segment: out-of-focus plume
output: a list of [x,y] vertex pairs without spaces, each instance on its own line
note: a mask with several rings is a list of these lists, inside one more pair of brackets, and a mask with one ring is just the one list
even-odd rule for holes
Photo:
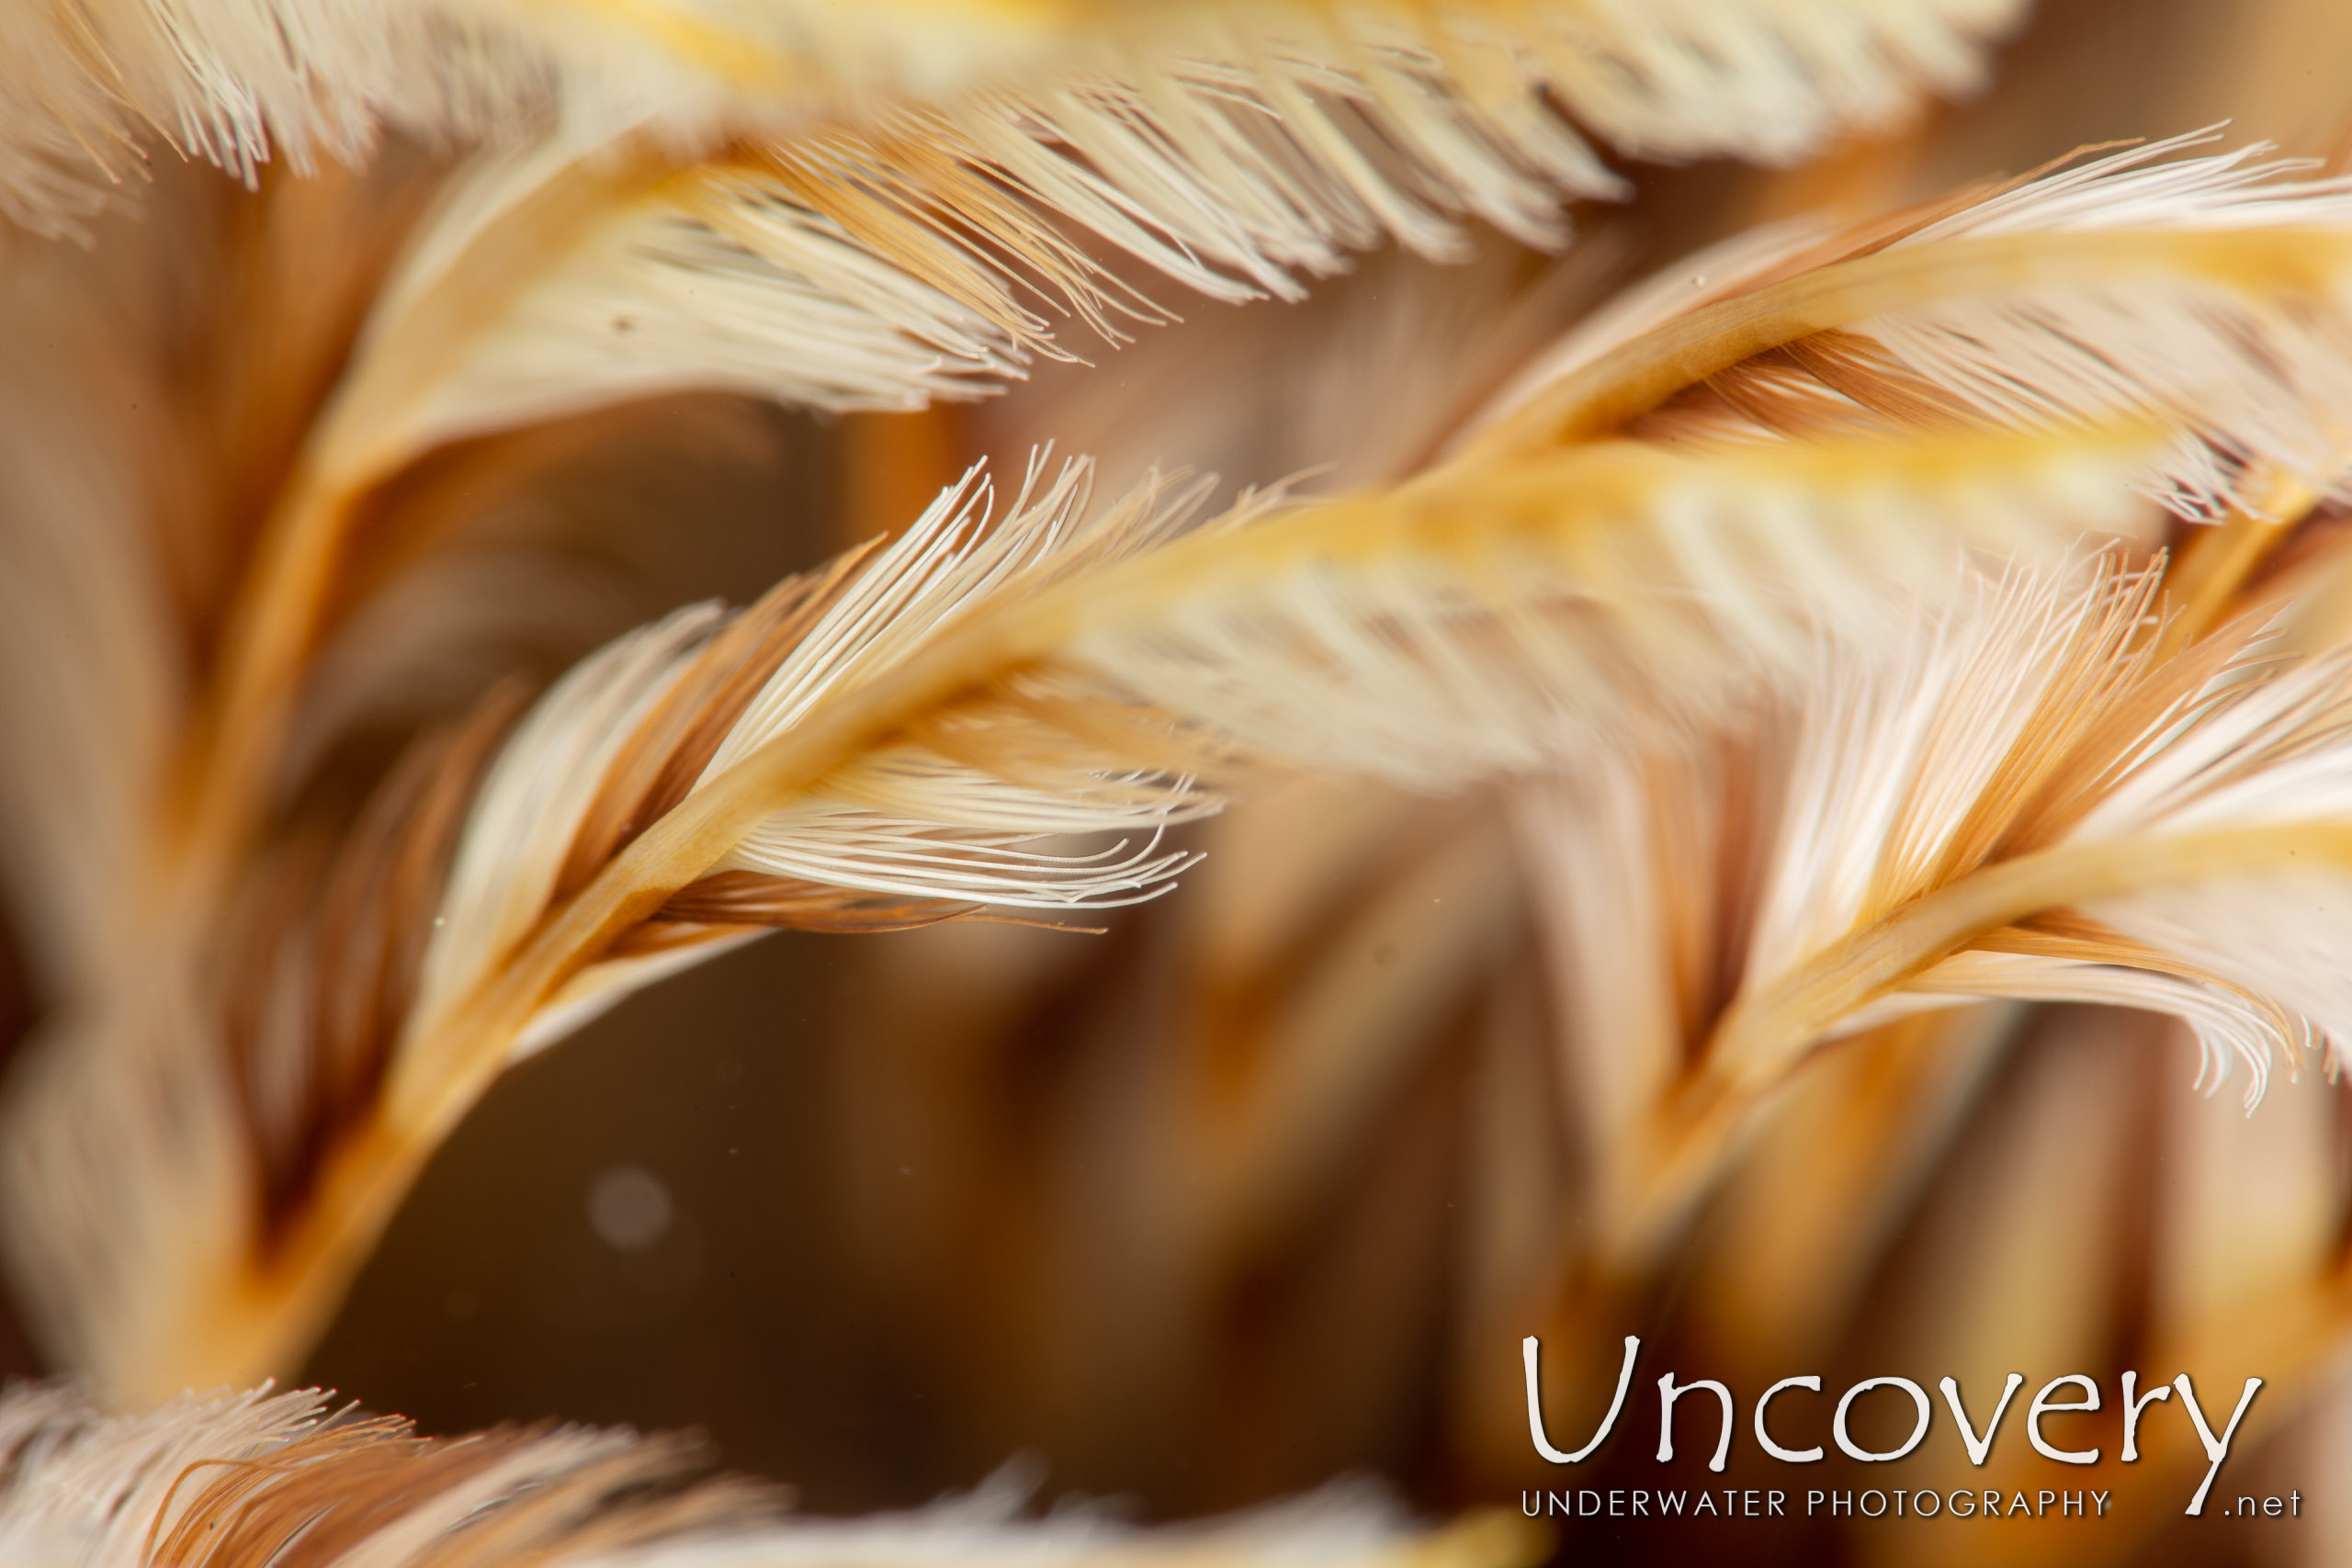
[[[1552,4],[1327,5],[1011,6],[982,0],[842,8],[803,0],[742,0],[720,6],[334,5],[292,0],[252,6],[110,1],[30,7],[13,32],[0,136],[0,205],[21,221],[58,228],[89,209],[88,183],[138,168],[145,131],[248,178],[274,150],[299,166],[366,155],[385,124],[424,138],[482,137],[556,117],[593,141],[640,134],[678,152],[826,119],[871,122],[908,109],[899,150],[1003,156],[1016,183],[1059,164],[1042,193],[1124,227],[1134,220],[1239,231],[1268,217],[1311,220],[1297,236],[1312,248],[1321,223],[1442,231],[1445,209],[1475,209],[1548,230],[1551,181],[1589,192],[1613,183],[1544,95],[1634,154],[1796,157],[1834,130],[1885,124],[1926,89],[1951,92],[1976,82],[1985,44],[2016,20],[2020,0],[1682,0],[1634,12]],[[854,136],[818,164],[859,165]]]
[[11,1561],[68,1568],[210,1568],[365,1562],[398,1568],[456,1568],[518,1562],[641,1568],[783,1568],[783,1564],[969,1562],[1017,1565],[1245,1565],[1266,1562],[1434,1568],[1516,1568],[1541,1550],[1538,1531],[1497,1513],[1434,1530],[1417,1530],[1374,1488],[1344,1485],[1254,1512],[1152,1531],[1069,1508],[1046,1518],[1020,1517],[1027,1489],[1009,1472],[973,1494],[919,1511],[842,1521],[791,1516],[770,1487],[699,1474],[708,1462],[692,1441],[575,1427],[498,1429],[455,1438],[417,1438],[403,1420],[330,1407],[320,1393],[188,1395],[138,1415],[110,1414],[62,1390],[20,1389],[0,1401],[0,1447],[10,1465],[0,1500],[0,1549]]

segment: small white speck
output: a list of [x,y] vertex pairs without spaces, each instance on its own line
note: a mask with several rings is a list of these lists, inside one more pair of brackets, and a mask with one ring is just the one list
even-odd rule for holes
[[1704,288],[1707,283],[1707,276],[1703,274],[1693,274],[1690,280],[1693,287]]

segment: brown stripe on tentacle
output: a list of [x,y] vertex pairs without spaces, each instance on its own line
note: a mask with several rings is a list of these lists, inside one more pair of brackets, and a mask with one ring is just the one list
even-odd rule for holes
[[853,548],[817,570],[783,581],[734,617],[715,635],[621,749],[575,835],[549,903],[560,904],[587,884],[610,860],[687,795],[738,721],[775,671],[834,603],[876,546]]
[[624,956],[683,945],[694,930],[722,935],[747,929],[777,928],[841,932],[874,932],[913,929],[974,914],[982,907],[969,902],[890,896],[742,870],[725,870],[707,875],[680,890],[645,924],[622,938],[611,955]]

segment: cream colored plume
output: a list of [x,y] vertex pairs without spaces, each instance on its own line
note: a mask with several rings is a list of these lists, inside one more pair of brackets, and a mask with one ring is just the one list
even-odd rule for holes
[[1470,446],[1486,452],[1619,428],[1662,441],[1749,445],[1822,436],[1976,428],[2049,429],[2146,417],[2173,430],[2174,451],[2143,484],[2182,516],[2212,521],[2234,510],[2286,518],[2345,483],[2352,394],[2352,295],[2342,249],[2352,215],[2352,180],[2300,180],[2310,161],[2262,160],[2262,145],[2200,158],[2171,156],[2217,139],[2210,131],[2132,149],[1832,234],[1796,230],[1744,238],[1685,262],[1589,321],[1498,400]]
[[2195,1033],[2203,1055],[2194,1086],[2210,1092],[2234,1079],[2250,1111],[2276,1074],[2333,1073],[2352,1025],[2338,966],[2323,960],[2347,934],[2338,915],[2352,886],[2352,797],[2344,791],[2352,670],[2339,655],[2300,666],[2266,656],[2265,619],[2246,617],[2179,653],[2157,636],[2157,577],[2108,562],[2086,582],[2026,574],[1991,582],[1866,669],[1834,658],[1780,707],[1702,739],[1587,757],[1575,778],[1528,792],[1523,807],[1549,897],[1567,1058],[1608,1066],[1591,1099],[1606,1173],[1596,1224],[1610,1247],[1646,1258],[1679,1225],[1766,1097],[1821,1044],[1907,1015],[1986,998],[2086,1002],[2176,1015]]

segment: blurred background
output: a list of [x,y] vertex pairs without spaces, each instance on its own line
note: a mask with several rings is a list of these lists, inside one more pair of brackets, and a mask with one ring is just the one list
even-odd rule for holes
[[[2329,1314],[2352,1198],[2345,1090],[2309,1073],[2244,1117],[2233,1091],[2199,1098],[2193,1042],[2142,1014],[1989,1006],[1859,1036],[1814,1061],[1654,1276],[1597,1282],[1576,1272],[1609,1068],[1558,1049],[1556,934],[1501,797],[1431,801],[1301,784],[1191,833],[1210,858],[1171,898],[1104,916],[1094,934],[973,922],[878,937],[777,933],[662,985],[509,1075],[435,1159],[303,1375],[438,1431],[550,1418],[704,1429],[728,1465],[788,1481],[813,1511],[911,1505],[1034,1454],[1049,1495],[1113,1495],[1150,1518],[1227,1508],[1371,1471],[1433,1510],[1563,1483],[1529,1452],[1520,1396],[1519,1337],[1536,1331],[1560,1364],[1555,1432],[1589,1429],[1624,1333],[1645,1337],[1645,1371],[1724,1378],[1746,1399],[1780,1376],[1959,1378],[1983,1402],[2014,1364],[2030,1374],[2275,1376],[2229,1481],[2311,1499],[2300,1531],[2177,1512],[2203,1461],[2156,1445],[2101,1522],[1600,1531],[1562,1526],[1573,1561],[2233,1562],[2352,1562],[2352,1404],[2332,1393],[2347,1325]],[[1582,215],[1586,242],[1557,261],[1490,235],[1462,269],[1376,254],[1300,306],[1183,303],[1186,321],[981,404],[825,421],[718,398],[674,400],[456,449],[408,476],[385,506],[463,540],[480,562],[528,558],[531,603],[472,663],[442,661],[379,728],[393,739],[514,667],[551,674],[614,632],[694,598],[750,599],[777,578],[907,521],[974,458],[1016,472],[1033,442],[1101,457],[1104,494],[1161,459],[1250,483],[1363,484],[1410,469],[1528,353],[1614,286],[1751,225],[1814,209],[1870,211],[2105,141],[2213,125],[2329,158],[2352,129],[2352,8],[2336,0],[2049,0],[2008,48],[1983,96],[1781,175],[1725,164],[1642,169],[1629,207]],[[159,167],[152,209],[102,238],[96,265],[168,331],[222,297],[203,259],[288,184],[249,197],[207,172]],[[395,225],[430,159],[393,156],[338,199]],[[1743,1432],[1728,1484],[1852,1487],[1851,1468],[1759,1465]],[[41,1008],[15,940],[0,943],[0,1037],[19,1038]],[[1697,1459],[1665,1471],[1622,1436],[1595,1486],[1702,1483]],[[1914,1469],[1919,1484],[1967,1484],[1960,1445],[1942,1421]],[[191,325],[171,362],[198,399],[220,370]],[[2044,1486],[2011,1419],[2004,1483]],[[52,271],[94,265],[51,246]]]

